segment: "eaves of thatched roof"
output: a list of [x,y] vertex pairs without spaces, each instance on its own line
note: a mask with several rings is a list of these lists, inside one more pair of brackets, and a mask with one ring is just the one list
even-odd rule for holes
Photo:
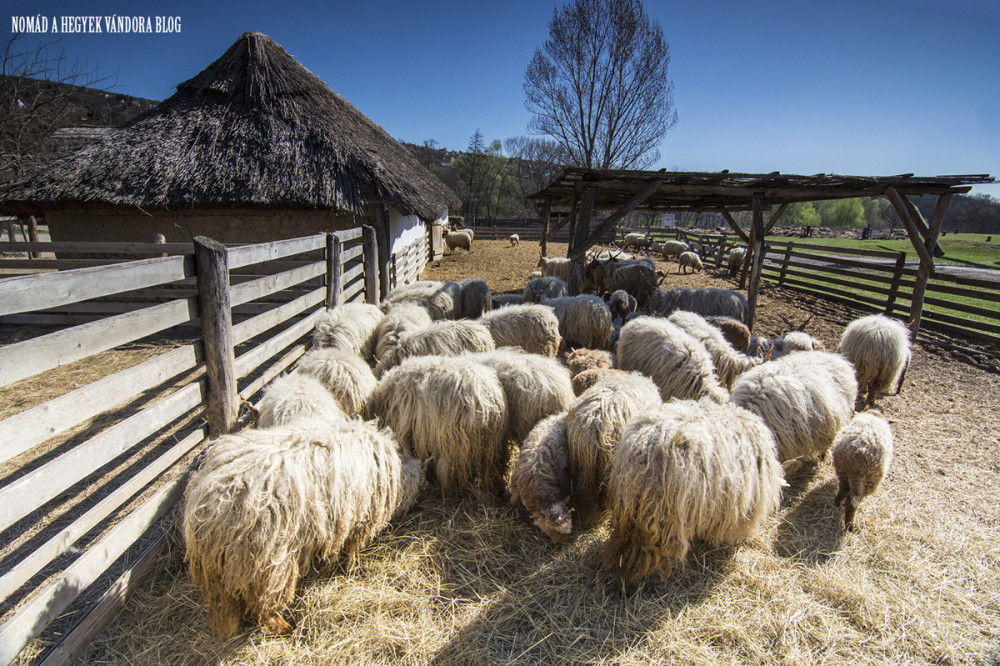
[[197,207],[258,207],[292,209],[319,209],[362,214],[367,203],[383,202],[406,214],[415,214],[425,220],[434,219],[459,203],[455,194],[416,160],[409,151],[264,34],[247,32],[201,73],[177,86],[177,92],[154,109],[109,132],[104,139],[54,163],[29,178],[0,189],[0,211],[27,213],[69,205],[90,204],[170,210]]

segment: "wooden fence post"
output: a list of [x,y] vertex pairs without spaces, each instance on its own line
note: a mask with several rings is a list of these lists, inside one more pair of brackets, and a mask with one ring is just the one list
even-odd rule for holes
[[885,313],[886,316],[891,316],[896,302],[905,265],[906,252],[899,252],[897,259],[892,281],[887,298]]
[[327,250],[326,254],[327,264],[326,285],[327,289],[326,306],[329,310],[343,303],[343,274],[341,257],[342,253],[342,241],[334,232],[327,232]]
[[210,436],[218,436],[229,432],[235,427],[238,414],[238,395],[236,382],[227,249],[220,243],[204,236],[196,236],[194,242],[200,322],[208,387],[208,400],[206,410]]
[[[378,305],[380,301],[379,288],[379,268],[376,230],[372,226],[364,225],[362,229],[364,271],[365,287],[365,299],[366,303]],[[429,251],[433,251],[432,247]]]
[[790,240],[787,245],[785,255],[781,266],[778,283],[778,286],[783,286],[791,256],[793,252],[793,244]]
[[718,242],[718,247],[716,255],[716,260],[715,264],[716,270],[720,268],[722,264],[722,257],[723,257],[726,240],[726,236],[723,235]]

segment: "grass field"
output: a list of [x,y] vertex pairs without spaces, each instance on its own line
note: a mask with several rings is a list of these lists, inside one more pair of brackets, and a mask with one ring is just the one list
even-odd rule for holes
[[[936,259],[936,263],[995,269],[1000,268],[1000,236],[986,243],[987,234],[948,234],[939,238],[939,244],[946,254],[942,257]],[[906,251],[908,260],[917,260],[916,253],[909,239],[899,240],[870,240],[827,238],[799,238],[771,237],[770,240],[792,240],[797,245],[823,245],[841,248],[897,252]]]

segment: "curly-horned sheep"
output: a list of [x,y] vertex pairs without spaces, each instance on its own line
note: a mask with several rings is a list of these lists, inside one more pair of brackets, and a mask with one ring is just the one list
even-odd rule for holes
[[460,306],[457,312],[457,318],[474,319],[480,317],[483,313],[492,309],[492,295],[485,279],[481,278],[465,278],[459,282],[461,291]]
[[436,321],[421,330],[402,336],[397,346],[380,358],[375,368],[375,375],[380,378],[390,369],[399,364],[403,359],[415,356],[453,356],[466,352],[482,352],[496,349],[490,329],[478,320],[463,320],[444,320]]
[[622,321],[630,314],[637,311],[638,305],[637,299],[624,289],[620,289],[613,292],[610,296],[608,302],[608,306],[613,319],[621,319]]
[[662,255],[665,260],[670,259],[672,257],[679,257],[684,252],[690,250],[690,246],[686,243],[682,241],[673,240],[664,242],[662,249]]
[[382,424],[391,428],[404,451],[424,461],[431,461],[435,475],[444,493],[455,494],[473,486],[477,481],[485,491],[498,493],[503,489],[510,453],[507,441],[508,410],[505,392],[496,371],[480,362],[461,357],[418,356],[406,359],[381,379],[370,401],[370,410]]
[[209,445],[198,469],[193,472],[186,488],[182,523],[190,574],[203,592],[212,633],[226,639],[238,630],[242,617],[249,616],[276,633],[287,633],[291,628],[280,614],[293,599],[296,583],[315,562],[338,560],[349,571],[359,550],[393,519],[409,510],[417,500],[421,471],[418,461],[401,456],[391,433],[359,420],[308,420],[269,429],[250,429],[217,438]]
[[327,390],[331,393],[345,413],[350,416],[362,416],[367,413],[367,403],[377,384],[377,380],[370,366],[359,356],[353,353],[332,349],[313,349],[305,353],[297,363],[294,373],[310,376],[320,381]]
[[732,402],[753,412],[763,419],[775,436],[780,461],[785,462],[797,458],[823,461],[837,433],[851,419],[857,394],[857,386],[853,368],[848,360],[838,354],[818,351],[805,351],[788,355],[771,362],[761,364],[741,375],[733,385]]
[[832,447],[832,459],[839,481],[839,488],[835,500],[836,505],[843,505],[845,509],[845,529],[853,530],[856,509],[861,500],[875,491],[887,473],[893,454],[893,435],[889,422],[877,411],[867,411],[858,414],[839,432]]
[[692,272],[701,272],[703,269],[703,264],[699,255],[692,251],[685,251],[679,256],[678,273],[684,272],[685,275],[689,267]]
[[522,444],[510,478],[511,505],[515,507],[520,500],[531,516],[534,523],[555,543],[560,543],[572,530],[571,488],[565,411],[548,417],[536,424]]
[[552,308],[539,304],[525,304],[504,306],[483,314],[480,320],[489,330],[498,349],[504,347],[519,347],[526,352],[554,358],[558,352],[562,339],[559,330],[559,322]]
[[458,282],[448,281],[419,281],[412,283],[398,286],[389,292],[380,307],[388,314],[396,307],[403,303],[412,303],[424,307],[434,320],[449,319],[456,319],[460,316],[462,304],[462,287]]
[[259,428],[268,428],[291,423],[301,418],[311,417],[341,420],[347,418],[334,395],[315,377],[294,372],[276,378],[267,386],[257,407],[258,412],[257,423]]
[[843,332],[838,349],[855,366],[860,393],[866,394],[866,405],[873,405],[877,394],[888,393],[894,385],[898,395],[911,355],[910,332],[902,322],[882,315],[871,315],[851,321]]
[[543,300],[543,304],[552,308],[559,322],[559,328],[565,348],[584,347],[598,349],[608,349],[614,329],[611,313],[606,303],[598,296],[591,294],[582,294],[577,296],[570,296]]
[[737,291],[718,288],[677,288],[666,290],[657,288],[650,296],[649,309],[653,315],[665,317],[677,310],[685,310],[698,313],[703,316],[724,316],[733,318],[745,323],[748,310],[747,299]]
[[568,295],[568,289],[566,281],[561,278],[554,276],[537,276],[529,279],[522,293],[522,303],[541,303],[544,299],[564,297]]
[[413,302],[400,302],[392,307],[379,324],[376,330],[376,343],[374,353],[374,359],[376,363],[380,360],[396,353],[396,349],[401,343],[402,339],[431,325],[433,319],[425,307]]
[[637,298],[642,304],[656,286],[658,278],[654,261],[648,257],[626,259],[617,256],[604,259],[594,258],[584,266],[584,289],[596,293],[609,293],[622,288]]
[[617,346],[618,367],[628,371],[637,371],[651,378],[657,385],[664,401],[673,398],[692,399],[708,397],[718,402],[726,402],[730,396],[716,377],[711,356],[703,344],[674,323],[657,317],[642,316],[631,320],[622,327]]
[[608,502],[611,518],[611,533],[602,558],[607,568],[620,567],[620,579],[626,593],[630,593],[639,580],[656,573],[668,576],[676,564],[683,564],[693,539],[716,545],[740,543],[759,531],[766,518],[778,507],[784,482],[781,467],[775,455],[774,438],[764,423],[755,415],[732,404],[676,400],[641,412],[628,423],[621,441],[612,454],[608,472]]
[[629,420],[634,414],[661,403],[660,394],[655,384],[649,378],[637,373],[611,372],[601,377],[570,406],[566,423],[570,455],[570,470],[574,485],[573,503],[576,510],[578,523],[583,527],[590,527],[599,522],[605,505],[607,467],[613,451],[618,444]]
[[377,339],[376,330],[384,315],[383,311],[376,305],[364,303],[345,303],[324,312],[318,319],[313,331],[313,346],[319,348],[335,348],[355,353],[367,361],[372,360]]
[[722,333],[724,338],[738,351],[742,353],[746,353],[750,345],[751,333],[748,327],[742,322],[728,317],[712,316],[706,316],[705,320],[719,329]]
[[471,251],[473,237],[465,231],[448,232],[445,238],[445,244],[452,255],[459,247],[469,252]]
[[518,234],[515,233],[510,235],[508,239],[511,247],[516,247],[518,244],[520,239]]
[[738,376],[758,364],[756,360],[736,351],[727,341],[720,330],[712,325],[698,314],[682,310],[677,310],[668,317],[668,321],[677,325],[702,343],[711,356],[716,374],[720,382],[726,389],[730,389]]
[[728,254],[727,265],[729,275],[735,277],[739,272],[745,260],[747,251],[745,247],[738,246],[732,248]]

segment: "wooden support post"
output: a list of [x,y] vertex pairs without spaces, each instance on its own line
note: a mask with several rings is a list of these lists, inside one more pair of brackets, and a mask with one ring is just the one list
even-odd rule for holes
[[[22,234],[25,228],[27,228],[28,234],[28,241],[34,243],[40,242],[38,234],[36,217],[33,215],[20,216],[20,220],[22,227]],[[28,251],[28,258],[31,259],[38,258],[41,253],[34,251]]]
[[922,266],[925,262],[929,267],[929,272],[933,275],[933,259],[925,244],[925,239],[920,236],[918,225],[912,216],[906,200],[891,185],[884,192],[903,223],[912,244],[920,259]]
[[[918,270],[912,294],[909,326],[911,334],[911,339],[915,340],[919,331],[927,284],[930,278],[934,273],[934,266],[932,261],[926,265],[922,256],[920,266]],[[928,255],[932,254],[932,249],[940,249],[937,243],[937,239],[947,206],[951,199],[952,194],[944,194],[940,196],[926,234],[924,252]],[[913,208],[913,213],[919,218],[919,213],[913,205],[907,200],[908,204]]]
[[615,212],[603,221],[593,233],[588,232],[582,243],[574,246],[572,258],[583,255],[590,247],[598,242],[600,238],[607,230],[615,225],[625,216],[659,190],[662,185],[662,180],[654,178],[645,188],[631,198]]
[[765,235],[770,232],[788,207],[788,202],[781,204],[778,209],[771,217],[764,231]]
[[[379,291],[379,282],[380,273],[378,260],[377,234],[375,228],[369,225],[362,225],[363,256],[365,289],[365,303],[377,305],[381,302]],[[432,242],[429,254],[433,254]]]
[[374,205],[375,221],[374,227],[377,233],[378,263],[378,270],[381,299],[384,299],[392,287],[390,271],[389,223],[389,216],[387,208],[383,205]]
[[756,306],[760,283],[760,276],[762,267],[764,251],[763,197],[763,193],[755,192],[752,197],[753,215],[753,229],[754,233],[753,244],[753,260],[748,291],[748,311],[746,324],[752,330],[755,317]]
[[210,436],[215,437],[229,432],[235,427],[238,414],[238,398],[233,340],[228,262],[228,252],[224,245],[204,236],[196,236],[194,242],[200,322],[208,386],[208,398],[206,410]]
[[722,259],[724,254],[726,237],[724,235],[719,238],[715,264],[716,269],[721,268],[722,263]]
[[542,228],[540,244],[540,257],[547,257],[549,233],[551,216],[551,200],[546,200],[544,206],[542,217]]
[[905,262],[906,256],[905,252],[899,252],[893,274],[893,277],[887,297],[886,305],[884,314],[887,316],[892,316],[899,291],[900,284],[905,266]]
[[791,256],[793,252],[793,244],[790,240],[787,245],[785,255],[781,266],[779,275],[778,286],[783,286]]
[[594,214],[594,206],[596,198],[596,189],[593,185],[584,189],[579,203],[577,218],[571,239],[569,250],[567,256],[571,258],[573,266],[571,270],[569,289],[570,295],[579,295],[583,289],[583,274],[587,247],[586,243],[589,236],[590,224]]
[[740,278],[738,288],[742,290],[746,288],[750,271],[750,267],[754,256],[755,240],[756,234],[755,229],[751,228],[751,232],[748,239],[748,245],[746,254],[740,272]]
[[327,251],[326,255],[327,265],[326,285],[327,289],[326,300],[326,308],[333,308],[342,304],[343,298],[342,241],[334,232],[327,232]]
[[729,211],[721,211],[724,218],[737,235],[742,239],[744,243],[750,244],[750,238],[739,226]]

